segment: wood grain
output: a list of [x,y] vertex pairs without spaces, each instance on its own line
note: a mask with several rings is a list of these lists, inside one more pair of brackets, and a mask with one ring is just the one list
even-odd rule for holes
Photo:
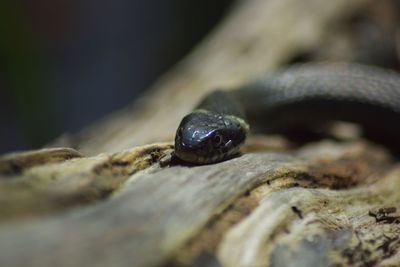
[[[397,160],[383,148],[358,138],[350,142],[318,141],[293,149],[283,136],[251,137],[241,157],[217,164],[201,166],[189,166],[171,158],[173,132],[182,115],[189,111],[202,95],[216,87],[234,87],[252,80],[266,72],[291,62],[304,53],[323,50],[335,39],[333,47],[343,40],[350,19],[361,15],[373,1],[275,0],[239,0],[227,17],[190,55],[154,84],[151,90],[136,103],[75,134],[66,134],[51,145],[56,148],[14,153],[0,157],[0,266],[222,266],[227,267],[250,266],[400,266],[400,206],[400,168]],[[349,50],[340,50],[332,59],[346,59]]]
[[[179,254],[184,252],[189,242],[194,242],[198,236],[217,216],[227,212],[236,201],[246,195],[252,195],[257,202],[250,214],[218,234],[222,237],[215,256],[225,266],[266,266],[267,261],[273,266],[283,266],[289,261],[295,261],[298,254],[315,253],[315,246],[324,245],[324,258],[306,257],[319,264],[338,262],[328,257],[328,252],[335,249],[337,243],[332,238],[340,239],[341,248],[355,249],[355,238],[370,238],[368,230],[373,230],[378,239],[370,249],[371,254],[368,259],[372,262],[386,257],[400,246],[397,235],[400,225],[394,221],[379,223],[368,211],[387,206],[397,208],[400,172],[383,150],[361,143],[343,145],[328,143],[320,143],[302,149],[295,153],[250,153],[238,158],[218,164],[194,167],[186,166],[161,167],[157,164],[131,175],[124,187],[107,200],[83,208],[46,216],[39,220],[3,225],[0,231],[0,266],[81,266],[85,265],[106,266],[159,266],[171,261],[176,265],[182,264]],[[341,175],[348,184],[341,191],[324,189],[332,176],[339,180]],[[360,174],[360,179],[356,182],[346,179],[346,175],[331,166],[341,161],[346,167],[346,171]],[[385,251],[377,248],[385,243],[385,236],[394,240]],[[294,246],[294,251],[288,255],[285,246]],[[308,244],[310,236],[315,236],[317,242]],[[341,253],[338,260],[350,262]],[[192,255],[195,259],[201,255],[201,250]],[[75,159],[70,164],[79,164]]]

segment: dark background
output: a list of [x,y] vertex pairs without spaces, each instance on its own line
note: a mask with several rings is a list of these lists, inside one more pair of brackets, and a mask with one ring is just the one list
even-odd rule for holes
[[231,4],[231,0],[213,1],[162,0],[144,1],[120,0],[109,1],[105,0],[39,0],[33,1],[25,0],[7,1],[0,1],[0,153],[16,150],[36,148],[65,132],[75,132],[99,118],[131,102],[159,76],[180,59],[220,20]]

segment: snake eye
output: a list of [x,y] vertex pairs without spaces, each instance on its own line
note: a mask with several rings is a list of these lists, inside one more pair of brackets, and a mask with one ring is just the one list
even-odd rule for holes
[[222,144],[223,140],[222,136],[219,134],[215,134],[212,140],[213,145],[216,147],[220,146]]

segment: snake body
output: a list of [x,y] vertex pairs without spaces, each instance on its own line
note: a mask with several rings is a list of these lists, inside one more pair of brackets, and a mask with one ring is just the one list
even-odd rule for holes
[[400,147],[400,74],[393,71],[370,66],[346,63],[336,64],[310,63],[291,67],[267,74],[256,82],[244,86],[240,88],[228,91],[217,90],[205,96],[195,110],[183,118],[177,130],[175,141],[175,154],[182,160],[193,163],[211,163],[221,161],[230,157],[237,152],[245,140],[249,130],[267,133],[283,133],[300,130],[310,130],[315,129],[333,121],[345,121],[357,123],[361,126],[366,137],[386,145],[392,148]]

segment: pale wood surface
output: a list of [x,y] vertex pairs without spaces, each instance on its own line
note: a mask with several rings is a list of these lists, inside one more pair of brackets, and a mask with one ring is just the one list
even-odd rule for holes
[[[321,141],[292,150],[282,136],[252,137],[242,156],[222,163],[202,166],[189,166],[175,161],[168,165],[174,131],[182,115],[191,109],[200,96],[218,86],[228,87],[240,85],[288,62],[301,53],[317,50],[335,36],[340,40],[349,18],[364,11],[371,1],[279,0],[250,0],[239,2],[219,27],[184,60],[157,82],[149,93],[131,107],[120,111],[74,135],[67,135],[52,144],[76,148],[56,148],[9,154],[0,157],[0,266],[266,266],[400,266],[400,228],[400,169],[397,161],[383,148],[361,140],[346,143]],[[346,58],[347,49],[341,55],[334,58]]]
[[[307,264],[326,266],[339,262],[348,263],[351,259],[345,253],[353,249],[356,257],[363,257],[357,253],[367,253],[365,260],[376,261],[396,251],[400,245],[398,238],[400,227],[395,217],[400,197],[400,170],[382,150],[360,143],[342,145],[331,143],[321,143],[306,147],[294,153],[272,152],[250,153],[238,158],[218,164],[194,167],[177,166],[161,167],[157,164],[143,171],[133,174],[111,198],[83,208],[54,213],[36,220],[22,221],[18,223],[4,223],[0,231],[1,266],[81,266],[85,265],[104,266],[156,266],[171,262],[177,265],[197,261],[207,265],[208,258],[202,259],[201,255],[206,251],[212,252],[213,242],[220,243],[214,252],[223,266],[281,266],[285,266],[303,256]],[[90,159],[78,158],[61,163],[56,163],[58,172],[53,174],[53,180],[62,181],[70,165],[78,167]],[[391,219],[378,222],[370,213],[389,206]],[[111,175],[112,166],[125,169],[129,163],[105,166],[107,179],[115,179],[117,175]],[[93,176],[105,160],[100,157],[91,159],[97,166],[89,164]],[[235,225],[228,225],[213,228],[213,224],[223,223],[236,212]],[[155,146],[150,146],[144,153],[136,151],[136,158],[147,158]],[[210,241],[201,237],[202,233],[210,230],[217,239]],[[389,239],[393,239],[386,250],[381,248]],[[125,162],[129,162],[124,156],[114,154],[113,158],[124,158]],[[356,250],[361,244],[368,252]],[[36,167],[32,167],[24,173],[35,172]],[[97,174],[96,180],[102,179],[102,175]],[[69,180],[62,182],[77,183]]]

